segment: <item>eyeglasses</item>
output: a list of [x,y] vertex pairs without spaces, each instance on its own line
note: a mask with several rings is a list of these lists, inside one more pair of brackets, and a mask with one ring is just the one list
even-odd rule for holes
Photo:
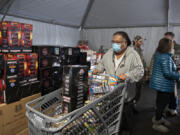
[[114,43],[118,43],[122,44],[126,42],[127,41],[116,41],[112,40],[111,42]]

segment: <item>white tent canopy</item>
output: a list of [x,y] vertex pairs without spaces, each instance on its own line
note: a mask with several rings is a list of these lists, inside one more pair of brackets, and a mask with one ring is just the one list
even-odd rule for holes
[[12,16],[21,17],[52,23],[75,27],[94,28],[104,28],[120,27],[124,27],[151,26],[163,26],[168,24],[168,22],[173,25],[174,24],[180,24],[180,17],[179,10],[180,0],[0,0],[3,6],[0,12],[4,12],[3,11],[11,1],[14,1],[9,10],[7,14]]
[[[97,50],[102,44],[106,48],[111,48],[111,42],[112,34],[117,31],[122,30],[127,32],[132,40],[134,36],[138,34],[147,39],[143,42],[145,43],[144,50],[145,58],[148,64],[151,58],[152,54],[157,46],[159,39],[162,38],[164,33],[169,30],[174,32],[176,35],[176,41],[180,42],[179,35],[180,37],[180,0],[0,0],[0,13],[3,14],[9,9],[6,15],[5,20],[10,20],[22,22],[29,23],[33,24],[33,34],[34,32],[33,44],[38,45],[63,45],[76,46],[78,39],[85,39],[89,40],[90,48]],[[83,28],[81,32],[79,28]]]

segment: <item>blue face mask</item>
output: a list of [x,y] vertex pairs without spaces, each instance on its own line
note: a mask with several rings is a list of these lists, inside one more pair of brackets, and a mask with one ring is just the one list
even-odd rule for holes
[[119,43],[112,43],[112,47],[114,52],[117,53],[119,53],[121,50],[121,44]]

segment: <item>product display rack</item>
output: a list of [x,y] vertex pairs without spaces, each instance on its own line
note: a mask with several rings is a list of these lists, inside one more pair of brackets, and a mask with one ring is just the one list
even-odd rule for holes
[[66,114],[63,116],[52,117],[51,114],[54,114],[54,112],[50,113],[46,116],[45,112],[58,104],[60,104],[62,99],[61,97],[60,90],[55,91],[47,95],[30,102],[26,105],[27,109],[27,113],[26,114],[28,118],[29,124],[29,134],[32,135],[88,135],[105,135],[118,134],[123,109],[124,101],[124,97],[127,85],[124,81],[123,83],[118,84],[118,86],[113,90],[103,96],[99,98],[87,105],[70,113]]

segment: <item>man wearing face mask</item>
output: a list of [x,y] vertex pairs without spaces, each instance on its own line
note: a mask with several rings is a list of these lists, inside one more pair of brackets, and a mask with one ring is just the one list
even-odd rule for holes
[[[140,57],[144,67],[144,70],[147,71],[146,64],[143,54],[143,51],[141,47],[142,47],[143,43],[143,38],[141,36],[137,35],[134,39],[133,42],[133,46],[135,50],[136,50]],[[136,93],[134,99],[134,103],[136,104],[139,100],[141,95],[141,91],[143,83],[144,78],[143,78],[138,82],[136,84]]]
[[133,84],[130,83],[137,82],[143,77],[144,73],[144,69],[140,57],[136,51],[130,46],[131,42],[128,35],[124,32],[123,31],[119,31],[113,34],[112,44],[112,48],[108,50],[108,51],[103,57],[101,61],[96,67],[96,69],[92,72],[95,74],[99,73],[103,73],[105,71],[106,74],[113,74],[118,76],[120,80],[126,80],[129,82],[128,85],[125,96],[125,103],[123,111],[122,121],[121,128],[121,132],[128,132],[126,133],[132,132],[134,125],[132,124],[133,122],[133,112],[134,106],[131,102],[134,97],[134,93],[133,88],[131,88]]
[[[141,61],[140,57],[136,51],[130,46],[131,44],[128,34],[122,31],[120,31],[115,33],[114,33],[112,41],[112,48],[108,50],[108,51],[103,57],[101,61],[96,67],[96,69],[92,72],[95,74],[99,73],[103,73],[105,71],[106,74],[113,74],[118,76],[120,80],[127,80],[131,82],[137,82],[142,78],[144,74],[144,70],[143,65]],[[128,91],[127,94],[127,98],[129,98],[128,95]]]

